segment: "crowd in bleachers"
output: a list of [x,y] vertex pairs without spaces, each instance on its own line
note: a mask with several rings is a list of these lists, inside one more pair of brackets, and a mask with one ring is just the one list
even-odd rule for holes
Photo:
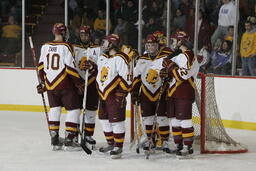
[[[206,58],[202,64],[201,69],[202,72],[212,72],[218,74],[231,74],[232,48],[234,29],[234,20],[235,10],[234,0],[201,0],[199,14],[198,44],[199,60],[200,56]],[[79,41],[79,28],[84,25],[88,25],[94,30],[93,35],[94,43],[99,45],[105,34],[106,18],[106,0],[68,0],[68,16],[69,42],[76,43]],[[242,68],[242,75],[255,75],[256,52],[252,50],[248,52],[244,52],[245,45],[249,43],[246,38],[242,39],[242,37],[250,37],[253,43],[256,36],[256,0],[239,0],[239,17],[237,49],[237,68]],[[137,49],[138,31],[138,0],[110,0],[110,18],[109,25],[110,33],[117,33],[121,38],[121,44],[125,44]],[[4,55],[17,55],[21,49],[21,0],[1,0],[0,5],[0,61]],[[156,31],[166,32],[167,4],[167,0],[147,0],[143,1],[142,12],[142,20],[143,26],[142,35],[143,41],[147,35]],[[192,45],[194,38],[195,0],[171,0],[171,34],[177,30],[183,30],[189,34]],[[31,35],[35,32],[40,16],[44,14],[44,11],[47,6],[48,0],[25,0],[26,16],[25,22],[26,32],[26,36]],[[220,19],[227,10],[220,10],[226,3],[232,14],[231,20]],[[246,23],[252,26],[252,30],[246,29]],[[255,47],[256,41],[251,48]]]
[[[17,65],[21,58],[22,40],[22,0],[1,0],[0,3],[0,63],[6,65],[10,65],[12,66]],[[48,0],[25,0],[25,24],[26,36],[32,35],[34,32],[39,21],[40,16],[43,15]]]
[[[206,58],[201,67],[201,72],[209,72],[217,74],[231,75],[232,48],[232,44],[234,32],[235,16],[235,8],[234,1],[230,0],[205,0],[200,1],[199,20],[199,24],[198,35],[199,33],[198,46],[199,56]],[[78,39],[78,30],[81,25],[88,25],[95,30],[93,36],[96,41],[95,43],[99,44],[100,40],[105,34],[105,27],[106,21],[105,17],[106,13],[105,8],[105,0],[96,0],[92,1],[78,0],[69,0],[69,16],[71,35],[70,42],[75,43]],[[122,41],[121,43],[130,45],[134,48],[137,48],[137,39],[138,33],[137,29],[138,23],[138,0],[110,0],[110,19],[109,24],[110,33],[116,33],[121,37]],[[151,34],[156,31],[161,31],[166,32],[166,16],[167,10],[166,6],[167,1],[159,0],[149,0],[143,1],[142,14],[143,26],[142,35],[143,39],[149,34]],[[191,42],[193,45],[194,35],[194,21],[195,15],[194,0],[171,0],[171,34],[177,30],[184,30],[190,36]],[[241,39],[244,32],[248,32],[244,25],[247,21],[251,22],[253,29],[256,22],[255,15],[255,8],[256,0],[240,0],[239,24],[238,35],[238,49],[246,42],[241,42]],[[240,50],[238,50],[237,67],[242,69],[242,75],[255,75],[253,71],[249,72],[242,68],[245,66]],[[225,16],[227,9],[230,10],[229,20],[226,20]],[[255,55],[252,51],[251,56],[251,63],[255,63]]]

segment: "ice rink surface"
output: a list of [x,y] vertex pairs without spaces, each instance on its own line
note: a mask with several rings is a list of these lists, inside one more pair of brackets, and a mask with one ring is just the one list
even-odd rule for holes
[[[143,152],[140,154],[136,154],[135,149],[129,149],[128,134],[127,136],[122,159],[118,159],[114,160],[110,158],[109,154],[102,154],[95,150],[91,156],[86,155],[83,151],[77,152],[52,151],[50,145],[50,138],[44,113],[24,112],[0,111],[0,171],[100,171],[173,171],[256,171],[256,132],[254,131],[239,130],[235,129],[227,129],[228,134],[234,139],[248,147],[249,152],[241,154],[200,154],[196,150],[193,159],[179,160],[173,155],[171,155],[160,152],[151,155],[149,160],[146,160]],[[97,147],[105,146],[105,141],[101,127],[99,123],[96,124],[96,134],[94,137],[97,141]],[[65,115],[61,116],[64,120]],[[129,117],[127,121],[128,124]]]

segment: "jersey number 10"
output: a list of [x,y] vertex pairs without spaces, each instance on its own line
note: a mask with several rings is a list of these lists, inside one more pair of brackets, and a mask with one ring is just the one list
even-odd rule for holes
[[50,66],[52,70],[58,70],[59,68],[59,62],[60,58],[59,54],[56,53],[52,54],[48,53],[46,57],[47,59],[47,69],[49,69],[49,65]]

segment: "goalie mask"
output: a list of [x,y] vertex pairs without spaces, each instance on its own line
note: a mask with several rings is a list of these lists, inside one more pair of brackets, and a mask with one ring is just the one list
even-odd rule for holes
[[146,39],[145,42],[145,49],[148,54],[152,55],[156,55],[159,49],[159,42],[157,38],[157,36],[156,38],[153,34],[149,34]]
[[103,51],[104,52],[108,51],[113,48],[117,48],[119,47],[120,39],[118,35],[116,34],[111,34],[107,36],[103,39],[101,47]]
[[54,35],[60,35],[64,37],[66,36],[66,32],[67,30],[66,26],[62,23],[57,23],[53,25],[52,32]]
[[81,26],[80,28],[80,32],[79,33],[81,34],[79,34],[81,42],[86,44],[90,42],[91,40],[91,30],[90,26]]
[[170,47],[172,50],[176,50],[182,45],[188,46],[187,45],[189,41],[189,36],[183,31],[177,31],[177,32],[171,35],[170,42]]

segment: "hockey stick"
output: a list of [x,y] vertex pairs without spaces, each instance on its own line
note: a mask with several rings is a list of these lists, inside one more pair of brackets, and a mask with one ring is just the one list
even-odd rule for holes
[[[39,85],[40,83],[41,85],[42,81],[39,76],[39,73],[37,65],[38,65],[37,62],[36,56],[35,54],[35,50],[33,44],[32,38],[33,37],[29,36],[29,40],[31,49],[32,56],[34,65],[36,68],[36,73]],[[51,134],[50,135],[49,122],[49,118],[46,105],[44,94],[42,93],[41,95],[43,103],[45,115],[47,120],[48,129],[50,136]]]
[[86,146],[86,143],[84,134],[85,122],[84,124],[85,120],[86,102],[87,94],[88,78],[88,68],[85,73],[85,83],[84,94],[83,103],[83,107],[82,122],[81,131],[79,131],[81,138],[81,142],[80,144],[82,148],[86,153],[90,155],[91,153],[92,155],[92,151]]
[[166,85],[167,81],[166,80],[162,80],[162,81],[159,94],[158,100],[156,106],[155,113],[153,121],[153,126],[152,131],[150,136],[149,145],[149,150],[147,154],[146,152],[146,159],[149,159],[150,153],[151,147],[152,149],[153,142],[154,130],[155,132],[157,121],[156,122],[157,118],[157,114],[160,104],[163,92],[164,92]]

